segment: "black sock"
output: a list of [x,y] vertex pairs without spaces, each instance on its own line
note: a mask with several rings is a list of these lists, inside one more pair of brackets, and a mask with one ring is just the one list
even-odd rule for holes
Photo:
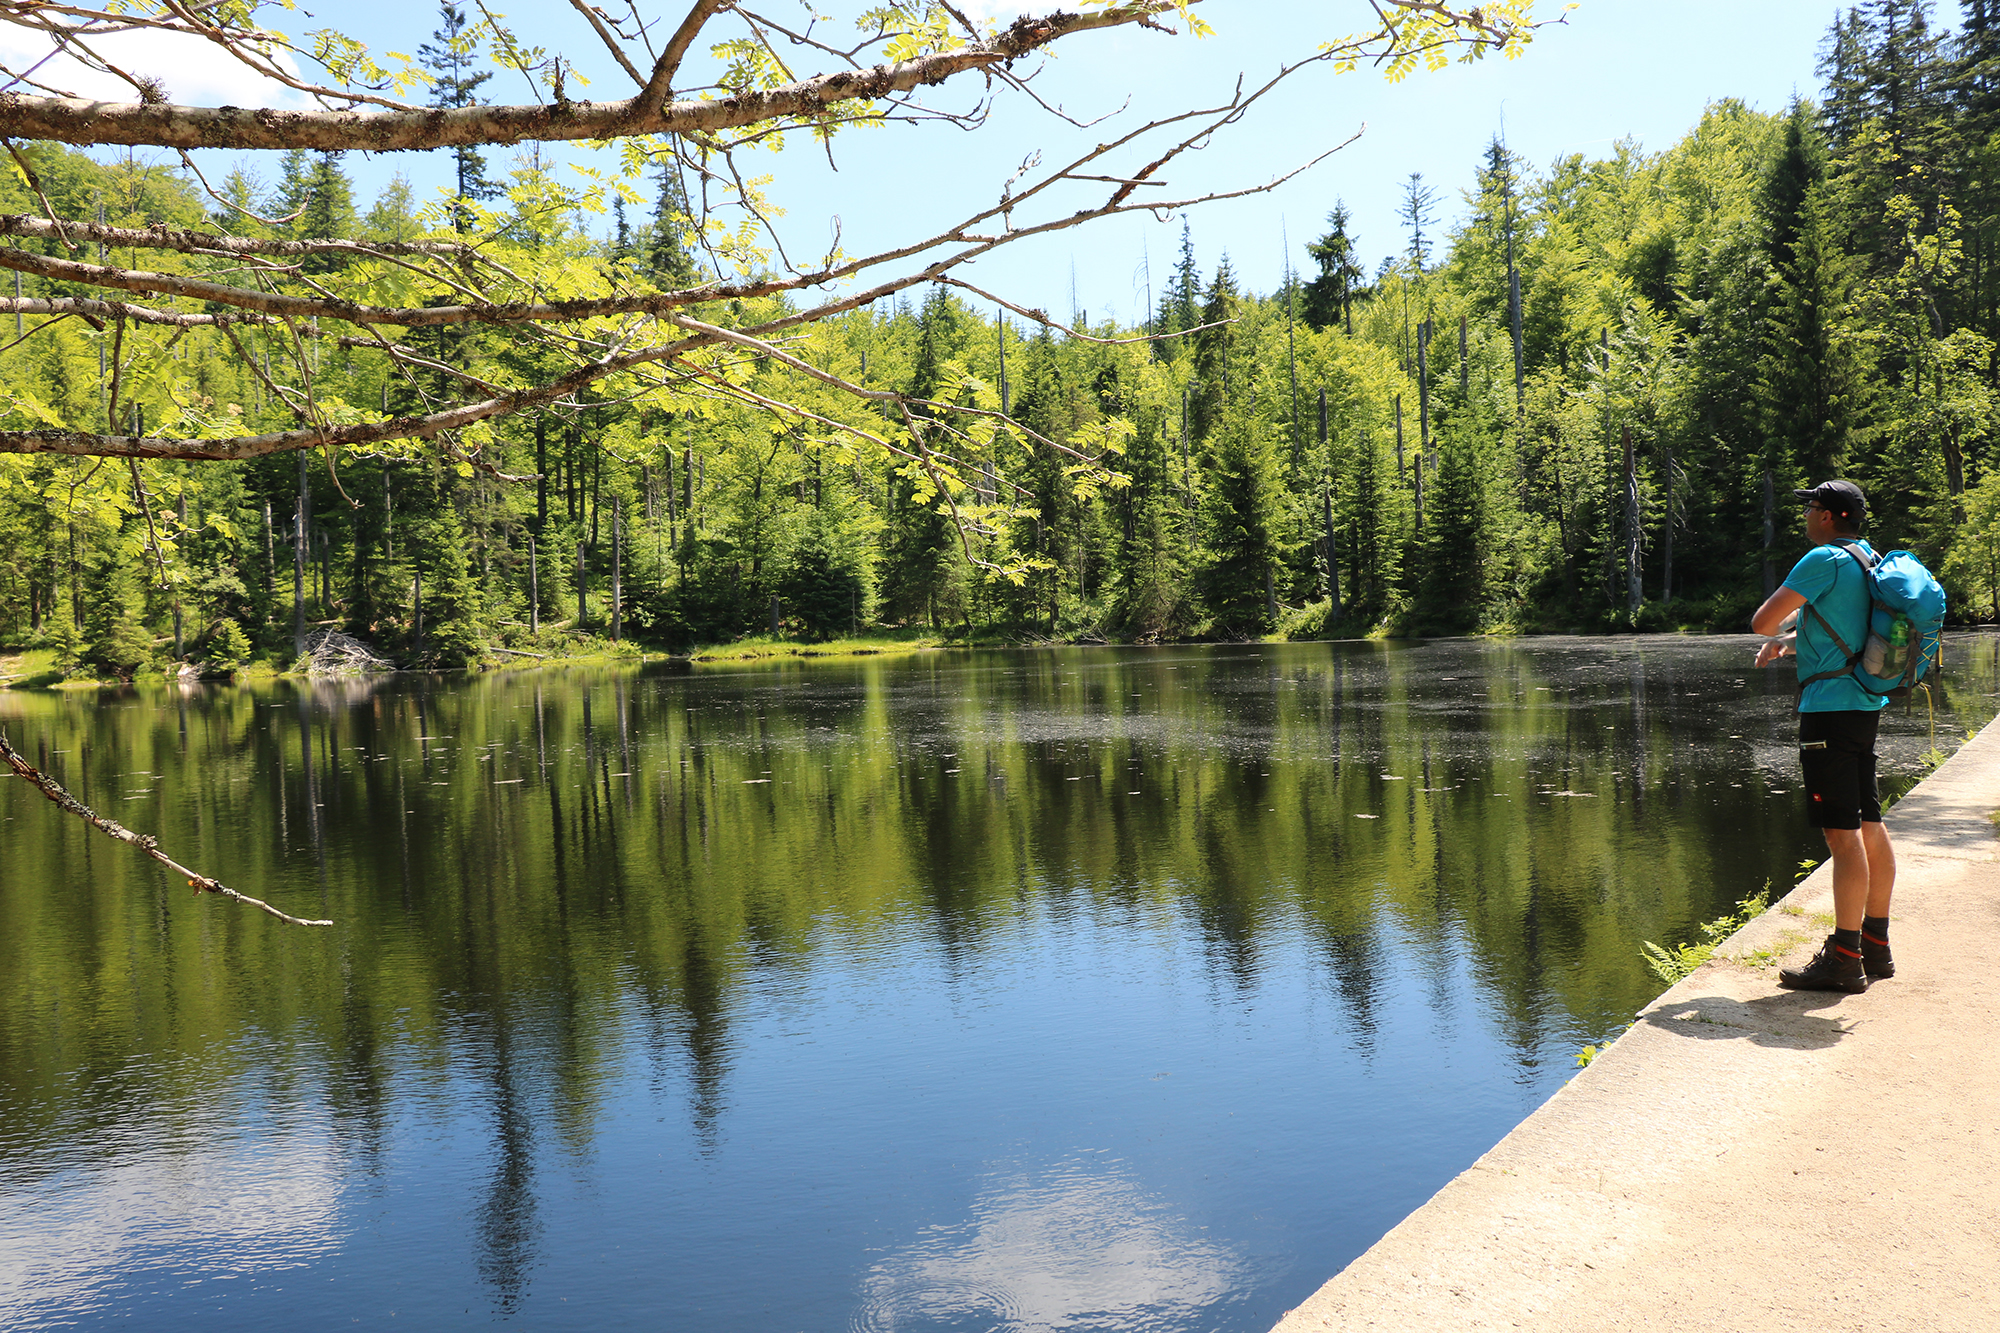
[[1888,917],[1865,917],[1861,929],[1862,936],[1872,943],[1884,945],[1888,944]]
[[1832,933],[1832,942],[1837,951],[1851,957],[1860,957],[1861,935],[1860,930],[1847,930],[1835,929]]

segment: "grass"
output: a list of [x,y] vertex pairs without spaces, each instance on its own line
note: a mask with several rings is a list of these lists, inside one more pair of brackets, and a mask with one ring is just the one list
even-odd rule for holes
[[64,675],[56,666],[56,651],[51,648],[38,648],[10,655],[0,655],[0,688],[39,688],[54,685],[62,681]]
[[694,648],[686,656],[691,660],[701,662],[735,662],[787,657],[842,657],[925,651],[947,646],[949,640],[934,632],[904,631],[856,637],[844,637],[816,643],[756,636],[725,645],[713,645]]
[[1797,946],[1809,938],[1806,932],[1798,930],[1787,930],[1765,947],[1735,957],[1729,960],[1741,965],[1755,967],[1769,966],[1788,954]]

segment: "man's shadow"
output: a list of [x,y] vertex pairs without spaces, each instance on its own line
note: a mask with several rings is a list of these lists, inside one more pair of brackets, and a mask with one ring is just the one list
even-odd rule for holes
[[1832,1046],[1852,1030],[1852,1022],[1837,1015],[1824,1016],[1813,1011],[1834,1008],[1850,997],[1845,992],[1784,992],[1747,1000],[1715,995],[1703,996],[1667,1003],[1643,1015],[1638,1021],[1686,1037],[1709,1040],[1747,1040],[1756,1045],[1794,1049],[1824,1049]]

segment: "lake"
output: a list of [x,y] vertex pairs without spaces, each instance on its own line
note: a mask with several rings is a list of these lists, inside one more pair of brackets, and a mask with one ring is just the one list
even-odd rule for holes
[[[0,782],[0,1326],[343,1329],[358,1324],[703,1330],[1264,1330],[1506,1133],[1575,1072],[1577,1049],[1616,1034],[1659,989],[1639,957],[1825,854],[1800,817],[1790,673],[1752,669],[1753,638],[1637,638],[985,651],[693,668],[682,665],[68,693],[0,692],[0,720],[27,757],[185,863],[332,929],[301,929],[189,889],[13,780]],[[1956,636],[1939,707],[1888,713],[1882,754],[1894,791],[1997,711],[2000,635]]]

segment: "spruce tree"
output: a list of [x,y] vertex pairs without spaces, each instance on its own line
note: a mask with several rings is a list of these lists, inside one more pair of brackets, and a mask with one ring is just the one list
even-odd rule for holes
[[686,244],[687,233],[692,225],[689,203],[675,163],[670,157],[659,164],[658,187],[646,250],[646,269],[653,280],[665,289],[678,289],[692,285],[696,280],[695,266]]
[[[340,169],[338,152],[324,152],[312,155],[296,153],[286,155],[286,176],[281,187],[286,213],[296,215],[289,225],[290,236],[299,239],[323,239],[351,237],[356,232],[356,215],[350,178]],[[318,274],[337,271],[348,262],[344,255],[310,254],[299,259],[301,271]]]
[[1438,629],[1461,632],[1476,628],[1484,599],[1487,546],[1486,511],[1475,450],[1467,440],[1448,440],[1439,451],[1439,464],[1426,498],[1426,520],[1421,549],[1420,616]]
[[461,666],[477,660],[485,650],[483,598],[468,561],[466,536],[454,506],[447,500],[440,502],[423,528],[419,560],[425,576],[423,585],[424,659],[438,665]]
[[1327,214],[1328,231],[1306,247],[1318,268],[1318,275],[1304,286],[1300,312],[1308,324],[1316,330],[1339,326],[1352,335],[1351,302],[1356,287],[1366,275],[1357,259],[1357,247],[1348,230],[1352,218],[1343,201],[1336,200],[1335,207]]
[[1227,255],[1220,259],[1203,301],[1196,323],[1204,327],[1192,336],[1194,347],[1194,381],[1190,389],[1190,431],[1197,444],[1206,440],[1216,429],[1237,386],[1235,381],[1248,367],[1236,364],[1237,327],[1235,322],[1241,298]]
[[[439,4],[440,26],[418,50],[418,63],[432,72],[432,105],[441,108],[460,108],[482,104],[478,89],[492,78],[491,70],[474,72],[478,34],[468,29],[465,11],[446,0]],[[487,178],[485,156],[470,144],[451,148],[454,161],[456,205],[453,210],[454,226],[461,231],[469,229],[470,215],[463,201],[484,201],[500,196],[503,187]]]
[[1158,319],[1163,333],[1171,334],[1183,332],[1199,324],[1200,288],[1199,270],[1196,264],[1189,223],[1184,219],[1178,259],[1160,303]]
[[1278,531],[1282,490],[1281,470],[1268,439],[1259,435],[1246,413],[1230,412],[1218,428],[1208,460],[1209,489],[1203,500],[1206,564],[1200,579],[1205,602],[1222,630],[1239,637],[1273,628],[1267,613],[1267,592],[1284,555]]
[[101,551],[86,570],[81,659],[95,671],[128,680],[153,657],[152,637],[143,624],[144,591],[137,561],[125,558],[115,544]]
[[[890,614],[904,621],[934,623],[951,582],[953,548],[957,538],[941,497],[927,494],[929,477],[896,475],[890,483],[895,500],[891,507],[882,576],[883,594]],[[912,397],[933,398],[949,389],[944,376],[945,363],[955,358],[959,348],[961,317],[957,306],[943,286],[928,291],[917,319],[917,352],[906,390]],[[921,421],[929,412],[920,406],[912,409]]]
[[1760,203],[1770,277],[1753,393],[1766,446],[1764,462],[1786,476],[1823,477],[1837,474],[1845,463],[1856,411],[1858,384],[1845,316],[1850,298],[1850,261],[1844,253],[1814,119],[1810,106],[1797,102],[1787,117],[1784,144],[1766,179]]

